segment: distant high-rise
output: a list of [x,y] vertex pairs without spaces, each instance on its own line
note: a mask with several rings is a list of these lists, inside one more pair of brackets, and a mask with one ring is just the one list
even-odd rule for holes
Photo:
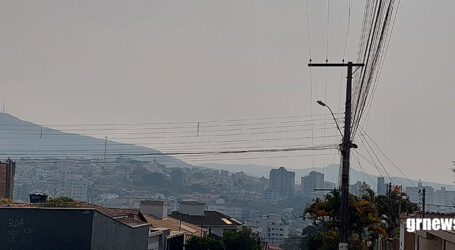
[[384,177],[378,177],[377,182],[377,195],[385,195],[386,193],[386,187]]
[[64,195],[68,197],[78,201],[87,201],[87,190],[88,184],[87,180],[80,175],[66,175],[64,179],[65,184],[64,189]]
[[278,168],[280,169],[271,169],[270,173],[269,188],[279,193],[280,198],[287,198],[291,197],[294,193],[295,183],[295,173],[290,171],[288,171],[283,167]]
[[0,198],[14,199],[13,198],[14,188],[15,166],[15,162],[14,162],[10,159],[9,159],[5,162],[0,162]]
[[315,171],[311,171],[308,176],[301,177],[301,184],[303,193],[306,194],[315,192],[315,189],[321,189],[325,188],[324,181],[324,174]]
[[419,179],[418,186],[416,187],[406,187],[406,192],[405,192],[409,198],[410,201],[417,204],[421,204],[422,198],[422,190],[425,189],[426,191],[426,204],[433,204],[433,202],[432,197],[433,199],[434,188],[430,186],[423,186],[421,181]]

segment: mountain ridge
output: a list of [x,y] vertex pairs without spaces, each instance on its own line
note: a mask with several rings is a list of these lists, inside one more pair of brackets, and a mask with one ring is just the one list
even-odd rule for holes
[[133,152],[138,155],[144,160],[150,160],[157,159],[158,162],[165,162],[168,167],[191,167],[192,165],[174,157],[162,154],[160,151],[151,148],[128,143],[121,143],[110,140],[101,139],[90,136],[73,133],[69,133],[46,127],[20,119],[8,113],[0,113],[0,157],[7,158],[32,158],[67,157],[96,158],[103,159],[105,150],[105,142],[107,142],[106,156],[110,158],[122,156],[127,156],[129,152]]

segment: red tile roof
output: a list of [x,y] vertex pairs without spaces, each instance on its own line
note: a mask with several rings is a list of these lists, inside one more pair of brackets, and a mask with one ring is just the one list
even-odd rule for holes
[[[160,219],[156,217],[149,215],[145,215],[145,217],[149,224],[150,225],[155,228],[168,228],[172,231],[182,231],[186,233],[184,234],[196,236],[201,236],[201,231],[200,226],[185,222],[180,223],[180,221],[181,220],[170,217],[165,218],[167,219]],[[203,235],[207,235],[207,229],[203,229]]]

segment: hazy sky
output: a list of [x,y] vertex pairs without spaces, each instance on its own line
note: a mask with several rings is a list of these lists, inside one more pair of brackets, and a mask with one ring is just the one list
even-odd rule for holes
[[[246,1],[242,0],[140,1],[2,1],[0,7],[0,98],[6,98],[7,112],[26,120],[42,124],[61,124],[219,120],[230,119],[307,115],[311,113],[309,70],[306,65],[310,55],[308,39],[311,43],[311,55],[314,61],[322,61],[326,59],[327,17],[327,1],[309,0],[309,14],[310,40],[307,35],[306,1]],[[451,183],[455,178],[450,172],[451,160],[455,160],[455,98],[455,71],[453,65],[455,39],[453,10],[455,2],[447,0],[434,2],[419,0],[401,2],[390,46],[375,96],[367,131],[390,157],[412,178]],[[329,32],[329,61],[340,61],[343,57],[348,17],[348,1],[330,1]],[[354,60],[357,51],[364,0],[354,0],[347,58]],[[340,86],[343,72],[339,69],[329,69],[327,73],[327,103],[338,110]],[[312,167],[311,161],[306,158],[293,158],[233,161],[300,168]],[[313,69],[313,100],[324,99],[326,69]],[[322,113],[327,111],[313,105],[313,113]],[[365,166],[366,171],[377,174],[371,166]],[[334,157],[326,157],[324,164],[333,162]],[[390,173],[400,175],[389,163]]]

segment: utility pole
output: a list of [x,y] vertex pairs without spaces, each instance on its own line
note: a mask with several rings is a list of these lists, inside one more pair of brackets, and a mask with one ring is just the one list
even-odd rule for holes
[[399,199],[398,203],[399,201],[398,208],[398,225],[402,224],[401,223],[401,205],[402,193],[403,195],[402,190],[402,186],[400,185],[399,191],[398,196],[399,194]]
[[426,190],[427,189],[423,188],[422,193],[422,218],[425,218],[425,202]]
[[350,148],[357,148],[357,146],[351,142],[351,116],[352,112],[351,108],[352,86],[353,67],[361,67],[365,65],[362,63],[355,63],[351,62],[345,63],[313,63],[309,62],[308,67],[347,67],[347,77],[346,96],[345,107],[344,134],[342,144],[340,145],[340,149],[342,157],[342,165],[341,188],[340,224],[339,229],[339,250],[348,250],[348,238],[349,232],[348,223],[348,212],[349,183],[350,153]]
[[389,182],[388,187],[388,195],[389,209],[389,213],[388,218],[389,222],[388,229],[389,233],[391,233],[392,223],[392,204],[393,206],[392,199],[392,184],[393,183]]
[[108,137],[106,135],[105,140],[104,155],[104,161],[106,161],[107,146],[107,141]]

